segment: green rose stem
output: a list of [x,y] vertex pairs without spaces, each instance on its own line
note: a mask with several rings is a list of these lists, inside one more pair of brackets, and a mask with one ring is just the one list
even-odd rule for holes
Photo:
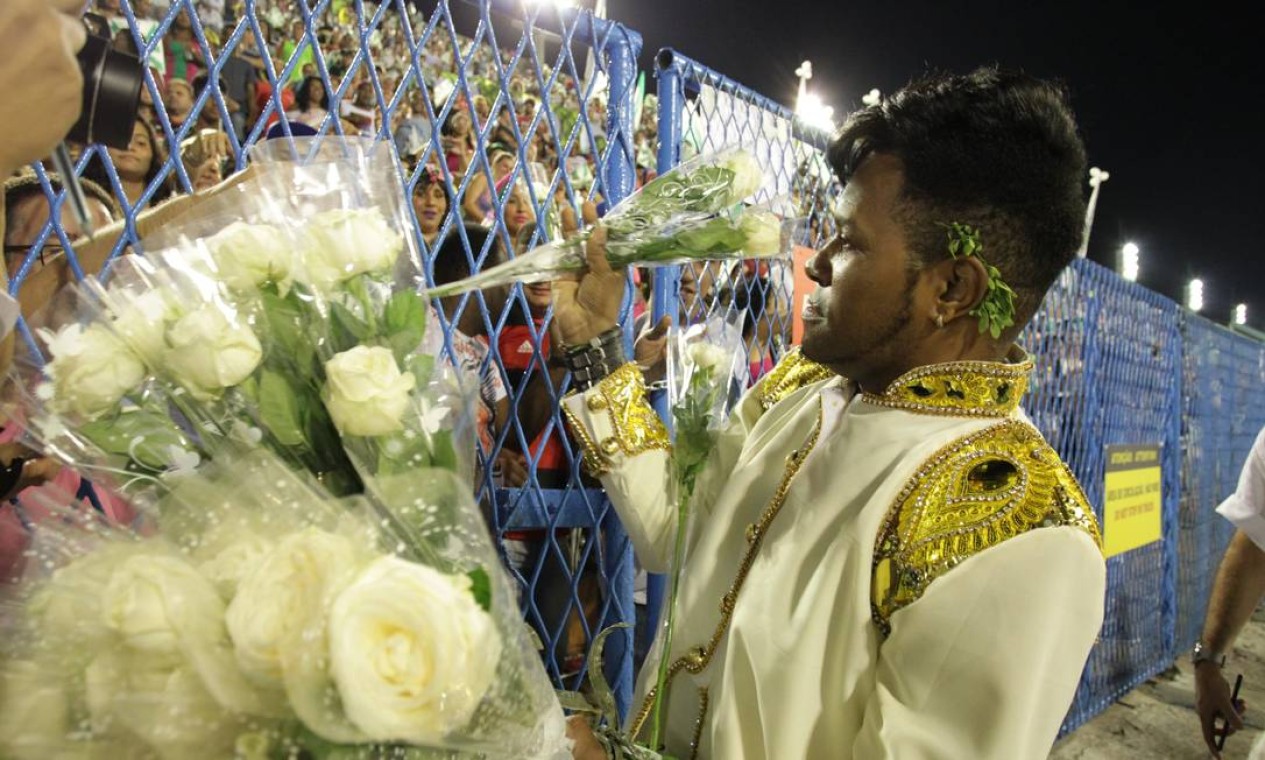
[[671,585],[668,598],[664,638],[656,681],[655,699],[651,723],[650,750],[659,751],[662,728],[662,708],[665,701],[671,650],[674,632],[676,609],[681,579],[690,504],[697,480],[715,443],[715,436],[708,432],[710,415],[721,389],[715,378],[715,368],[697,366],[691,377],[685,396],[672,412],[676,421],[677,439],[673,454],[678,487],[677,492],[677,532],[674,548]]

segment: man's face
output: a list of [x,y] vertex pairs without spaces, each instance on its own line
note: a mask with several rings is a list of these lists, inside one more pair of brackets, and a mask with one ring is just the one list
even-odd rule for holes
[[193,103],[193,90],[182,82],[173,82],[169,84],[167,95],[167,110],[174,116],[184,117],[191,111]]
[[[60,238],[51,233],[41,250],[41,260],[36,261],[23,282],[17,296],[23,315],[29,318],[50,303],[58,291],[74,277],[67,263]],[[49,216],[48,201],[41,194],[33,194],[16,202],[13,210],[11,227],[5,230],[4,243],[7,251],[15,247],[29,248],[41,232]],[[85,199],[95,226],[100,229],[111,222],[110,210],[99,200],[90,196]],[[61,217],[62,225],[68,238],[73,240],[81,236],[82,232],[67,204],[63,204]],[[25,258],[23,254],[16,252],[6,256],[9,278],[15,277]],[[89,261],[81,257],[79,262],[85,273],[97,273],[103,264],[103,260]]]
[[805,300],[803,347],[804,355],[861,384],[867,390],[880,392],[884,389],[869,387],[877,382],[887,382],[911,368],[909,359],[914,342],[914,325],[922,322],[912,319],[925,295],[918,290],[919,278],[913,269],[903,229],[894,216],[904,181],[899,159],[878,153],[866,160],[844,189],[837,207],[838,234],[808,262],[808,275],[820,287]]

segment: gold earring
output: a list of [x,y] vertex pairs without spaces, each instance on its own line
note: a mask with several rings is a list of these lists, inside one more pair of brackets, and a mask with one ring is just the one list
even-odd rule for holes
[[937,314],[935,321],[938,329],[943,329],[944,325],[944,319],[943,314]]

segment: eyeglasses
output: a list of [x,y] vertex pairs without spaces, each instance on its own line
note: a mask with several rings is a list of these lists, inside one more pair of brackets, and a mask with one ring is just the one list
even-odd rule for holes
[[[46,243],[40,250],[38,254],[40,265],[44,266],[60,257],[65,255],[65,248],[58,243]],[[5,244],[3,248],[6,261],[11,257],[20,256],[24,259],[30,252],[32,246],[28,244]]]

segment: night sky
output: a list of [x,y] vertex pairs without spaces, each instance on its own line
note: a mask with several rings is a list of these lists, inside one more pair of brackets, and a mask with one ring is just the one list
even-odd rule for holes
[[1114,268],[1119,247],[1129,239],[1141,246],[1141,283],[1180,301],[1185,280],[1197,275],[1205,280],[1205,315],[1224,324],[1235,303],[1247,302],[1249,325],[1265,328],[1265,265],[1262,261],[1265,220],[1258,175],[1265,167],[1265,121],[1260,103],[1265,62],[1259,28],[1241,16],[1203,4],[1175,4],[1172,10],[1104,8],[1111,3],[809,2],[805,0],[608,0],[608,17],[628,24],[644,35],[643,67],[652,70],[654,52],[667,45],[791,106],[799,83],[793,72],[804,58],[813,61],[814,76],[809,87],[835,108],[836,119],[855,107],[872,87],[890,94],[915,75],[932,70],[963,72],[990,62],[1061,80],[1069,88],[1092,164],[1111,172],[1101,192],[1090,244],[1090,257]]

